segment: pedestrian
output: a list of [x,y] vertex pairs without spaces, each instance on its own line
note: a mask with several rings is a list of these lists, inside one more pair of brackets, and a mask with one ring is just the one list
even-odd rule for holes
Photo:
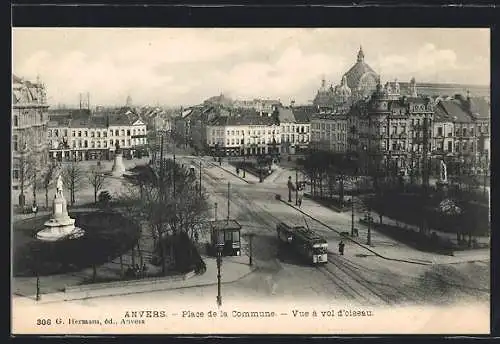
[[36,218],[36,216],[38,211],[38,207],[36,201],[33,201],[32,210],[32,212]]
[[143,263],[142,270],[143,277],[146,277],[147,271],[148,270],[146,264],[147,263]]
[[302,196],[303,195],[299,196],[298,201],[298,205],[300,209],[302,202]]
[[135,267],[135,273],[136,277],[139,277],[140,276],[140,272],[141,272],[140,268],[138,264],[136,264]]
[[339,250],[339,254],[342,255],[344,255],[344,249],[345,245],[342,240],[341,240],[338,246]]

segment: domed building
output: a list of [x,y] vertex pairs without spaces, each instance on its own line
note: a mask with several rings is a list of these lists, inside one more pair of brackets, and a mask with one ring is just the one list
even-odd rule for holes
[[330,109],[333,107],[334,103],[334,91],[333,87],[327,87],[326,84],[325,78],[323,77],[321,82],[321,86],[318,90],[316,95],[313,101],[313,105],[321,111],[321,110],[325,110]]
[[336,103],[343,104],[350,103],[351,98],[352,94],[351,88],[347,85],[347,80],[345,74],[342,79],[341,84],[340,86],[336,87],[335,93]]
[[355,99],[361,99],[370,96],[376,89],[379,78],[379,76],[364,60],[364,53],[361,46],[357,55],[357,60],[355,64],[344,74],[343,78],[346,78],[346,83],[352,92],[352,97]]

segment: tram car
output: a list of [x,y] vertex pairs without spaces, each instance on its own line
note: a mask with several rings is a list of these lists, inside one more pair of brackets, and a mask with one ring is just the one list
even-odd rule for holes
[[292,248],[299,254],[309,263],[313,265],[325,264],[329,261],[327,255],[328,249],[328,242],[324,237],[309,229],[302,226],[291,226],[286,223],[282,222],[277,225],[277,235],[279,240],[283,243],[290,246]]

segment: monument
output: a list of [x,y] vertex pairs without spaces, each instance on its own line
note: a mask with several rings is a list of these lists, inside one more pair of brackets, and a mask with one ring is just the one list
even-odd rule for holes
[[53,201],[53,211],[52,218],[44,224],[45,228],[41,230],[36,234],[36,238],[43,241],[55,241],[81,238],[84,234],[84,230],[74,226],[75,220],[69,217],[67,209],[67,204],[63,192],[63,184],[61,175],[59,175],[56,185],[56,194]]
[[445,162],[443,160],[440,161],[439,178],[437,182],[436,181],[436,186],[442,190],[445,190],[447,185],[448,185],[447,172],[447,167]]
[[118,140],[117,139],[115,146],[115,154],[113,166],[111,171],[111,175],[116,177],[120,177],[124,174],[126,170],[124,165],[123,164],[123,155],[120,148]]

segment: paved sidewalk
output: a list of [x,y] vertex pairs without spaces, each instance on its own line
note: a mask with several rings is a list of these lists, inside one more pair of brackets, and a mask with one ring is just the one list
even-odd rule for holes
[[[176,289],[197,287],[215,285],[217,284],[217,266],[215,257],[203,257],[206,264],[207,269],[205,273],[188,278],[184,280],[173,277],[166,277],[161,279],[164,285],[159,289],[154,290],[169,290]],[[241,279],[253,272],[255,268],[248,265],[248,256],[241,256],[239,257],[223,257],[221,268],[221,279],[222,283],[231,283]],[[20,296],[18,295],[12,295],[13,298],[23,299],[24,302],[41,303],[54,303],[68,301],[68,295],[64,292],[55,292],[57,293],[42,294],[39,301],[35,301],[35,295]],[[113,288],[117,295],[133,294],[138,293],[149,292],[152,284],[160,279],[151,278],[151,283],[140,285],[125,285]],[[137,281],[147,281],[146,279]],[[123,284],[128,283],[124,280]]]
[[241,177],[243,176],[243,171],[241,170],[239,176],[237,173],[236,175],[235,167],[226,162],[223,161],[221,165],[220,166],[218,162],[209,161],[211,160],[207,159],[204,161],[213,167],[218,168],[238,179],[246,183],[250,184],[254,184],[259,183],[259,178],[247,172],[245,174],[245,178]]
[[[490,261],[490,249],[481,249],[462,251],[458,251],[452,256],[435,254],[428,252],[419,251],[391,238],[379,233],[375,230],[371,229],[371,246],[366,245],[367,231],[367,227],[357,222],[360,217],[356,216],[355,221],[355,225],[359,232],[359,238],[353,238],[349,237],[346,240],[353,243],[349,249],[353,254],[374,254],[385,259],[418,264],[453,264],[465,262],[480,261]],[[350,231],[350,225],[347,229],[345,225],[349,223],[351,214],[339,214],[310,200],[304,200],[300,209],[292,204],[285,202],[290,207],[312,219],[319,221],[323,223],[337,232]],[[339,223],[341,217],[344,221],[344,226]]]

